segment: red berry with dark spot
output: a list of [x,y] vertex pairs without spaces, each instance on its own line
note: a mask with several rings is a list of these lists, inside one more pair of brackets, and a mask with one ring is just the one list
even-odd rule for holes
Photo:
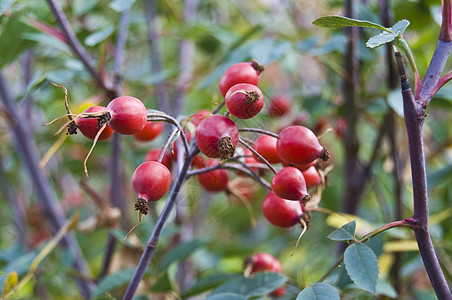
[[112,129],[116,132],[126,135],[132,135],[137,133],[141,131],[145,126],[147,122],[147,115],[146,108],[142,102],[138,99],[133,97],[127,96],[122,96],[114,99],[107,105],[107,109],[111,116],[111,120],[109,124]]
[[268,221],[272,224],[279,227],[290,227],[298,223],[302,214],[302,207],[301,202],[297,201],[286,200],[279,197],[272,192],[270,192],[264,199],[262,207],[263,214]]
[[[158,159],[161,153],[161,149],[157,148],[155,149],[153,149],[149,150],[144,159],[144,161],[158,161]],[[172,155],[168,150],[164,155],[161,163],[166,166],[170,171],[172,167]]]
[[170,172],[167,167],[160,163],[153,161],[147,161],[138,166],[134,172],[131,180],[133,189],[137,195],[139,199],[142,199],[146,201],[156,201],[162,198],[168,191],[170,187],[171,183],[171,176]]
[[[198,179],[201,186],[208,191],[213,192],[225,191],[228,187],[229,177],[228,171],[224,169],[218,169],[213,171],[202,173],[198,175]],[[205,161],[205,165],[209,168],[218,164],[215,160],[209,159]]]
[[292,107],[292,104],[290,98],[283,94],[281,94],[272,98],[268,104],[268,112],[271,117],[279,117],[284,115],[290,111]]
[[313,187],[319,185],[322,181],[321,175],[315,166],[311,166],[306,170],[302,172],[305,179],[307,188]]
[[234,116],[240,119],[248,119],[253,117],[259,113],[262,109],[264,105],[264,97],[260,89],[256,86],[252,84],[244,83],[240,83],[231,87],[228,91],[225,96],[225,104],[228,111]]
[[234,156],[235,150],[239,137],[238,129],[235,123],[227,117],[222,115],[212,115],[201,121],[196,130],[196,142],[201,152],[205,155],[211,158],[217,158],[226,159]]
[[265,134],[260,136],[254,142],[252,147],[269,162],[272,164],[280,163],[281,159],[278,154],[276,146],[277,144],[278,139],[274,137]]
[[306,165],[318,158],[325,160],[329,160],[329,155],[325,148],[321,146],[316,136],[309,128],[302,126],[289,126],[281,131],[277,143],[277,151],[281,159],[286,162],[298,165]]
[[[84,117],[76,119],[77,126],[82,134],[89,139],[94,140],[100,128],[98,128],[98,122],[96,118],[82,118]],[[108,124],[100,135],[98,141],[107,140],[114,132]],[[92,113],[106,111],[106,108],[102,106],[91,106],[82,113]]]
[[289,200],[298,200],[303,202],[307,202],[310,198],[307,192],[306,182],[301,171],[294,167],[285,167],[276,174],[273,178],[271,182],[271,187],[273,192],[279,197]]
[[133,135],[133,137],[139,141],[150,141],[154,139],[158,136],[159,136],[162,131],[164,126],[162,122],[147,121],[147,122],[143,129],[139,132]]
[[222,96],[225,96],[228,90],[233,86],[240,83],[247,83],[257,85],[259,81],[259,77],[260,73],[264,70],[264,67],[260,65],[255,61],[250,62],[245,62],[237,63],[231,66],[225,71],[220,79],[219,85],[219,89]]

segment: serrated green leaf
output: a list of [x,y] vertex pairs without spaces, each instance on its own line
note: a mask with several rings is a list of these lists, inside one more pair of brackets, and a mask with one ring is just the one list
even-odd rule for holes
[[341,16],[325,16],[317,19],[312,22],[315,25],[323,27],[332,28],[356,27],[361,27],[379,29],[388,32],[392,32],[391,30],[381,25],[372,22],[353,19]]
[[228,292],[236,293],[244,296],[247,298],[266,295],[270,293],[276,289],[280,287],[286,282],[287,278],[280,274],[275,273],[263,272],[264,273],[259,273],[252,277],[248,278],[241,277],[235,278],[229,281],[215,289],[212,293],[213,294],[223,293]]
[[112,26],[110,26],[105,29],[95,32],[86,37],[85,42],[84,40],[85,45],[90,46],[90,47],[94,46],[108,38],[113,32],[114,31],[114,27]]
[[129,283],[133,276],[135,272],[136,268],[130,268],[128,269],[124,269],[113,274],[107,276],[100,281],[94,293],[94,297],[97,297],[112,291]]
[[366,46],[372,49],[385,44],[388,43],[392,42],[397,36],[397,34],[393,33],[384,32],[377,35],[373,36],[366,42]]
[[196,295],[209,290],[216,287],[221,284],[233,278],[238,277],[242,278],[242,276],[241,275],[233,274],[216,274],[202,278],[197,281],[187,290],[182,294],[183,298],[184,298]]
[[344,241],[353,240],[355,239],[356,221],[354,220],[344,225],[340,228],[334,231],[327,236],[329,239],[337,241]]
[[187,257],[194,251],[201,246],[207,243],[205,242],[207,241],[203,240],[196,239],[185,243],[182,243],[178,245],[165,255],[165,256],[158,265],[157,269],[161,271],[166,269],[172,263],[183,259]]
[[392,31],[397,34],[403,35],[404,32],[407,27],[409,26],[410,22],[407,20],[405,19],[398,22],[394,25],[391,28]]
[[349,246],[346,250],[344,254],[344,261],[346,270],[348,274],[355,284],[362,289],[370,292],[375,294],[379,270],[377,258],[372,249],[364,244],[360,243],[356,243]]
[[110,7],[116,11],[119,12],[123,12],[130,8],[135,2],[135,0],[115,0],[110,3]]
[[211,295],[203,299],[208,300],[244,300],[248,299],[243,296],[235,293],[221,293],[217,294]]
[[339,300],[340,296],[336,288],[328,284],[322,283],[317,283],[312,286],[306,288],[301,291],[298,295],[296,299],[297,300],[310,300],[314,299],[319,300]]

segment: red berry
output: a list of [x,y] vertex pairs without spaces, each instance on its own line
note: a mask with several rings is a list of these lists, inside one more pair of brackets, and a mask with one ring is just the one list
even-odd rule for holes
[[200,122],[210,114],[211,114],[211,112],[207,110],[201,110],[191,115],[190,120],[195,126],[198,126]]
[[[89,139],[94,140],[99,130],[98,126],[98,122],[96,118],[82,118],[77,119],[77,126],[82,134]],[[103,131],[99,136],[98,141],[107,140],[114,132],[108,124]],[[91,106],[82,113],[93,113],[97,112],[106,111],[106,108],[102,106]]]
[[[249,149],[245,148],[238,148],[237,150],[237,154],[245,156],[242,160],[246,165],[255,164],[259,164],[260,162],[256,160],[255,156],[253,154]],[[240,176],[247,176],[244,172],[240,171],[236,171],[235,173]],[[255,172],[257,172],[259,168],[255,167],[250,167],[251,170]],[[244,166],[243,169],[245,169]]]
[[261,272],[268,271],[276,273],[280,273],[282,272],[282,268],[280,263],[276,258],[269,254],[264,252],[260,253],[258,253],[253,255],[251,258],[252,269],[251,270],[251,274]]
[[281,159],[289,163],[297,165],[306,165],[318,158],[325,160],[329,159],[329,155],[325,148],[321,146],[316,136],[309,128],[302,126],[289,126],[281,131],[277,143],[277,151]]
[[[199,182],[204,189],[211,192],[217,192],[226,190],[228,188],[229,176],[228,171],[224,169],[218,169],[216,170],[199,174],[198,177]],[[214,160],[208,158],[205,163],[207,167],[216,166],[214,165],[219,164]]]
[[292,106],[291,100],[285,95],[283,93],[272,98],[268,104],[268,112],[271,117],[279,117],[284,115],[289,112]]
[[147,122],[143,129],[139,132],[133,135],[133,137],[139,141],[150,141],[159,136],[162,131],[164,126],[162,122],[147,121]]
[[160,163],[153,161],[147,161],[138,166],[134,172],[131,180],[133,189],[137,195],[139,199],[143,199],[147,201],[156,201],[162,198],[168,191],[170,187],[171,183],[171,176],[170,172],[167,167]]
[[306,201],[309,196],[307,192],[306,182],[301,171],[294,167],[285,167],[274,176],[271,182],[271,187],[273,192],[279,197],[289,200],[295,200]]
[[310,166],[308,169],[302,172],[305,179],[307,188],[313,187],[319,185],[322,181],[321,177],[319,172],[315,166]]
[[146,108],[142,102],[138,99],[133,97],[127,96],[122,96],[114,99],[107,105],[107,109],[111,115],[111,120],[109,124],[112,129],[116,132],[126,135],[130,135],[135,134],[139,132],[143,129],[147,122],[147,115]]
[[217,158],[226,159],[234,156],[236,146],[238,142],[239,136],[238,128],[232,120],[225,116],[221,115],[212,115],[201,121],[196,130],[196,142],[201,152],[205,155],[211,158]]
[[281,159],[278,154],[276,146],[277,144],[278,139],[274,137],[264,134],[257,138],[253,144],[253,148],[269,162],[272,164],[280,163]]
[[[251,270],[250,274],[268,271],[276,273],[281,273],[282,271],[281,265],[279,261],[274,257],[268,253],[262,252],[263,253],[258,253],[247,259],[245,262],[246,265],[251,264]],[[271,293],[272,297],[279,297],[285,295],[285,284]]]
[[219,85],[219,89],[222,96],[225,96],[227,91],[233,86],[240,83],[247,83],[257,85],[259,81],[259,74],[263,71],[264,67],[260,65],[254,61],[252,62],[245,62],[237,63],[229,67],[224,73],[220,79]]
[[262,109],[264,104],[264,97],[260,89],[256,86],[252,84],[244,83],[240,83],[231,87],[228,91],[225,96],[225,104],[228,111],[234,116],[240,119],[248,119],[253,117],[259,113]]
[[[155,149],[151,149],[146,155],[144,159],[144,161],[158,161],[158,159],[161,153],[161,149],[157,148]],[[166,166],[170,171],[172,167],[172,155],[171,153],[167,151],[164,155],[161,163]]]
[[297,201],[292,201],[283,199],[279,197],[272,192],[270,192],[265,198],[263,202],[262,207],[263,214],[268,221],[272,224],[279,227],[290,227],[298,223],[302,214],[302,207],[301,202]]

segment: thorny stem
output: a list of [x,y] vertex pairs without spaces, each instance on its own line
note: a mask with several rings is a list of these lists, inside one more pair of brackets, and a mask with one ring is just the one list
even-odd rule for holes
[[275,138],[279,138],[279,135],[275,133],[262,129],[258,128],[238,128],[239,131],[248,132],[252,132],[264,134],[271,136]]
[[239,142],[248,149],[262,161],[266,164],[271,171],[276,174],[277,172],[277,170],[260,154],[241,138],[239,138]]
[[132,299],[135,293],[149,263],[157,247],[164,226],[177,202],[176,198],[182,186],[186,179],[186,175],[192,160],[199,152],[198,148],[195,144],[186,157],[181,169],[178,173],[177,179],[173,184],[169,193],[169,197],[162,212],[159,217],[152,233],[146,245],[135,272],[124,296],[123,299]]
[[414,213],[413,218],[419,225],[419,229],[415,230],[415,236],[423,262],[432,285],[438,299],[452,299],[452,296],[435,252],[429,232],[428,221],[428,217],[429,213],[427,183],[425,165],[425,156],[423,142],[422,129],[425,117],[425,102],[417,101],[414,97],[407,78],[403,57],[397,52],[395,54],[401,85],[405,120],[409,149],[413,190]]

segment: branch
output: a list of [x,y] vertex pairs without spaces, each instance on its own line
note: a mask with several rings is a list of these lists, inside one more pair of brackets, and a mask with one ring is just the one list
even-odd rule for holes
[[452,41],[452,16],[451,18],[452,13],[451,9],[452,5],[450,0],[444,0],[442,4],[442,23],[440,31],[439,40],[443,41],[448,42]]
[[264,134],[271,136],[275,138],[279,138],[279,135],[269,131],[263,129],[257,128],[238,128],[239,131],[248,132],[252,132]]
[[98,85],[104,89],[107,93],[112,94],[116,94],[113,89],[113,86],[101,77],[100,73],[95,69],[94,64],[91,57],[87,54],[83,47],[78,40],[65,15],[60,5],[54,0],[47,0],[48,5],[49,5],[52,12],[56,18],[67,40],[69,45],[73,51],[83,64],[88,71],[96,81]]
[[442,271],[429,234],[428,219],[429,210],[428,205],[428,200],[427,183],[425,165],[425,158],[422,133],[422,129],[425,117],[425,110],[424,103],[415,100],[407,78],[403,57],[397,52],[395,55],[401,83],[405,121],[408,139],[412,180],[413,184],[414,208],[414,213],[413,218],[421,228],[415,230],[415,235],[423,262],[432,285],[438,299],[452,299],[452,296],[446,280]]
[[[146,8],[145,12],[148,20],[148,27],[150,47],[151,57],[151,72],[154,74],[160,74],[162,71],[162,62],[160,46],[160,36],[157,30],[157,11],[156,0],[148,0],[145,2]],[[167,88],[167,84],[166,80],[162,80],[155,84],[155,92],[158,106],[159,110],[161,110],[171,114],[171,111],[167,94],[166,90]]]

